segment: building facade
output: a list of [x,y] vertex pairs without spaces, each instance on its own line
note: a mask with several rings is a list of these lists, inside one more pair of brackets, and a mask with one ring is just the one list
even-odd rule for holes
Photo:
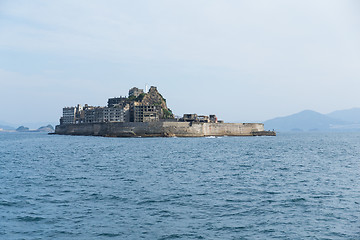
[[134,87],[130,89],[129,92],[129,97],[134,96],[134,97],[138,97],[140,94],[144,93],[143,89],[139,89],[139,88]]
[[63,108],[63,115],[60,119],[60,124],[73,124],[80,123],[84,113],[83,112],[83,107],[79,104],[75,107],[67,107]]
[[182,118],[178,119],[181,121],[188,122],[196,122],[213,123],[217,123],[219,122],[216,116],[217,115],[208,115],[210,116],[202,115],[198,115],[194,113],[192,114],[184,114]]
[[108,101],[108,105],[106,106],[111,107],[124,107],[127,102],[127,98],[125,97],[120,96],[120,97],[113,98],[109,98]]
[[85,123],[106,122],[129,122],[129,108],[127,107],[122,108],[116,107],[89,107],[89,108],[85,110],[85,116],[84,121]]
[[161,106],[159,106],[144,104],[136,102],[132,102],[130,106],[130,112],[129,110],[130,116],[130,122],[150,122],[159,121],[162,111]]

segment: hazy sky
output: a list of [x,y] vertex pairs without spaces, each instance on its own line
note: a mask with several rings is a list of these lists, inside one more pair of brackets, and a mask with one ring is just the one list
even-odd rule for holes
[[156,86],[166,99],[169,107],[178,115],[195,112],[199,114],[217,114],[220,119],[244,122],[263,121],[274,117],[288,115],[306,109],[311,109],[323,113],[360,106],[360,1],[334,0],[253,0],[249,1],[233,0],[163,0],[99,1],[86,0],[38,1],[0,0],[0,121],[16,123],[31,122],[58,122],[64,106],[73,106],[78,103],[105,106],[108,98],[127,94],[129,88],[136,86],[144,89],[145,84]]

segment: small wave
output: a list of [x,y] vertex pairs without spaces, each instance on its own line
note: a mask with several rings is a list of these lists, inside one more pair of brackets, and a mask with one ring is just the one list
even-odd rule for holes
[[161,240],[179,239],[191,239],[189,238],[193,239],[195,238],[196,239],[206,239],[202,236],[190,234],[169,234],[171,235],[166,235],[159,238]]
[[67,235],[65,236],[72,235],[76,235],[76,233],[70,231],[60,230],[55,230],[53,235],[55,239],[57,236],[58,235]]
[[265,203],[269,204],[276,203],[276,201],[271,199],[267,199],[269,200],[265,200],[261,201],[261,203]]
[[161,203],[170,202],[170,200],[166,199],[162,200],[148,200],[140,201],[136,204],[140,205],[144,205],[157,203]]
[[128,198],[118,196],[114,195],[110,195],[106,197],[111,200],[116,200],[124,202],[128,200]]
[[28,216],[24,216],[22,217],[17,217],[17,220],[25,222],[36,222],[44,220],[46,218],[38,217]]
[[297,198],[295,198],[288,200],[291,202],[301,202],[306,201],[306,199],[301,197]]
[[224,226],[219,228],[216,230],[223,231],[236,232],[240,232],[244,230],[245,229],[247,228],[244,226]]
[[311,196],[311,198],[316,199],[322,199],[329,198],[332,196],[328,195],[315,195]]
[[289,171],[289,168],[285,167],[281,167],[277,169],[284,171]]
[[267,194],[273,195],[277,194],[281,194],[281,192],[270,191],[266,191]]
[[0,200],[0,206],[13,206],[17,204],[17,202],[13,202],[5,200]]
[[102,237],[118,237],[122,235],[118,233],[99,233],[101,234],[97,234],[97,236]]

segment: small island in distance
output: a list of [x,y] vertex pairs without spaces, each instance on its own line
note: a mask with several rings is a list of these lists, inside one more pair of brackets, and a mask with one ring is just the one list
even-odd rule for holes
[[17,128],[16,129],[12,127],[3,125],[0,126],[0,132],[39,132],[52,133],[54,132],[54,128],[51,124],[47,124],[49,125],[38,127],[40,128],[34,129],[30,129],[29,127],[21,126],[20,126]]
[[123,97],[109,98],[107,107],[96,107],[85,104],[84,107],[79,104],[74,107],[67,107],[63,108],[63,115],[60,119],[60,124],[55,127],[55,134],[68,135],[102,136],[107,137],[195,137],[218,136],[274,136],[277,134],[273,131],[264,131],[264,123],[225,123],[217,118],[215,114],[207,116],[193,113],[189,114],[185,114],[181,117],[175,117],[171,109],[167,107],[166,100],[158,91],[156,87],[151,86],[149,91],[141,89],[135,87],[130,89],[128,97]]

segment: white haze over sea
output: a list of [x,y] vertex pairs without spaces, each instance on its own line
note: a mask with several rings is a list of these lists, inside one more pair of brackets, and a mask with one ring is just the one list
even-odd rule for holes
[[245,122],[262,121],[276,117],[288,115],[307,109],[325,113],[359,106],[358,101],[360,53],[360,1],[351,0],[243,1],[184,0],[166,1],[40,1],[2,0],[0,4],[0,120],[15,124],[38,122],[56,123],[61,115],[63,106],[73,106],[77,104],[105,105],[108,98],[127,94],[128,89],[134,86],[144,88],[145,84],[155,85],[166,99],[169,107],[178,115],[195,112],[199,114],[217,114],[220,119]]

